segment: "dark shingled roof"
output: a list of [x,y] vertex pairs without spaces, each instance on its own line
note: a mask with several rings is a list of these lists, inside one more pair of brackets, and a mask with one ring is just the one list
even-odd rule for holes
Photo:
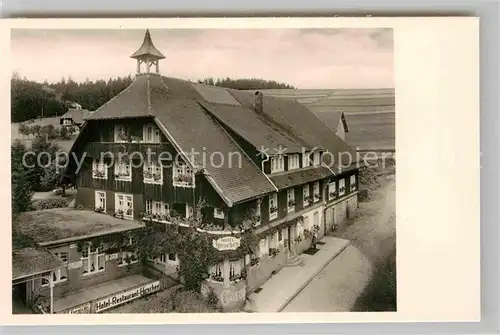
[[143,227],[141,223],[130,220],[125,220],[87,210],[80,210],[69,208],[57,208],[26,212],[19,215],[18,226],[21,233],[30,237],[42,246],[55,243],[75,241],[86,238],[137,229]]
[[269,176],[271,180],[277,188],[281,190],[284,189],[302,184],[325,178],[332,175],[332,172],[328,168],[323,166],[317,167],[311,167],[303,169],[288,171],[278,174],[274,174]]
[[[173,141],[181,152],[188,153],[193,150],[199,153],[205,152],[208,158],[213,151],[224,154],[225,159],[221,166],[206,165],[200,160],[201,156],[188,158],[193,166],[203,169],[217,187],[219,193],[228,203],[236,203],[277,190],[260,168],[248,157],[226,131],[222,125],[230,129],[258,149],[262,146],[271,149],[277,149],[280,145],[287,149],[285,153],[300,152],[304,149],[320,148],[328,150],[336,157],[342,152],[348,152],[355,156],[355,152],[307,108],[296,101],[263,96],[263,113],[259,113],[254,110],[254,97],[252,93],[193,83],[179,79],[164,77],[157,74],[138,74],[130,86],[94,112],[87,120],[153,117],[169,139]],[[229,160],[229,153],[240,154],[241,165],[237,159]]]
[[63,119],[72,119],[75,124],[83,124],[86,118],[90,115],[90,111],[83,109],[69,108],[67,112],[60,117],[60,122],[62,125]]
[[12,280],[19,279],[56,269],[64,265],[60,259],[45,249],[34,247],[30,247],[12,251]]

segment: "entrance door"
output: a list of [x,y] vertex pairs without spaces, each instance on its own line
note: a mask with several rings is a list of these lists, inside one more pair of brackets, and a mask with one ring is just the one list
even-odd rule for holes
[[21,283],[17,284],[13,287],[12,293],[13,295],[12,299],[17,301],[22,302],[23,305],[27,306],[27,300],[26,302],[27,294],[27,285],[26,281]]
[[330,209],[326,209],[325,214],[324,212],[323,223],[324,235],[326,235],[328,230],[327,229],[327,219],[329,216]]
[[291,226],[288,226],[287,231],[287,247],[290,252],[292,251],[292,239]]

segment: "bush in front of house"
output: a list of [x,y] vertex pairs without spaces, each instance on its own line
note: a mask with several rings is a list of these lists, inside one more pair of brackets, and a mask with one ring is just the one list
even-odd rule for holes
[[69,198],[59,199],[53,199],[41,200],[33,202],[33,210],[40,210],[58,208],[63,208],[68,207],[70,202],[71,202],[71,198],[67,197]]
[[[215,313],[220,311],[216,308],[214,308],[207,303],[203,298],[201,294],[191,290],[186,290],[180,289],[174,294],[173,298],[173,302],[174,308],[173,312],[180,313]],[[214,298],[218,301],[217,297]]]

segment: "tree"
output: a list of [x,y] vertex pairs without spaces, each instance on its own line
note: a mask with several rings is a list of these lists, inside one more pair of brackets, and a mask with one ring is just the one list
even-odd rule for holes
[[67,135],[69,135],[68,128],[67,126],[62,126],[60,130],[60,137],[62,138],[66,138],[70,137]]
[[12,213],[18,213],[28,211],[31,207],[31,200],[32,194],[30,182],[26,172],[26,168],[23,164],[23,156],[26,151],[25,146],[19,141],[15,141],[11,147],[11,186],[12,198],[11,202],[12,206]]
[[30,127],[24,123],[20,123],[18,126],[18,130],[21,135],[25,136],[29,136],[30,132]]
[[221,78],[214,80],[214,78],[207,78],[198,82],[208,85],[230,88],[240,90],[245,90],[268,89],[292,89],[296,88],[291,85],[274,81],[267,81],[269,80],[251,78],[233,79],[228,77],[223,79]]
[[36,137],[41,135],[41,126],[37,124],[36,124],[31,127],[31,132],[33,135],[33,137]]

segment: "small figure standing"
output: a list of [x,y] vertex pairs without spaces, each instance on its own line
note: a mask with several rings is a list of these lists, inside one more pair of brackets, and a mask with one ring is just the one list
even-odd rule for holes
[[313,248],[316,249],[317,239],[317,232],[315,231],[313,231],[313,236],[312,240]]

